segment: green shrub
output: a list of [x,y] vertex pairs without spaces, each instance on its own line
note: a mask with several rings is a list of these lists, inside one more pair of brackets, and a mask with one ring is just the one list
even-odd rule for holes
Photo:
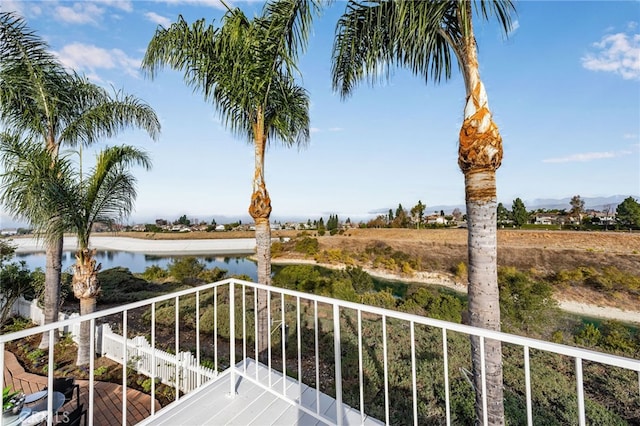
[[539,332],[547,330],[557,312],[557,303],[553,297],[553,290],[550,284],[542,281],[534,281],[526,274],[513,268],[499,268],[498,278],[501,315],[503,324],[503,330],[508,331],[510,327],[514,330],[522,330],[526,332]]
[[166,279],[169,275],[167,271],[157,265],[152,265],[147,267],[141,275],[142,278],[148,281],[155,281],[157,282]]
[[175,258],[169,263],[168,268],[169,274],[177,280],[184,283],[191,283],[198,278],[198,275],[204,271],[206,267],[203,262],[192,256],[189,256],[181,258]]
[[312,256],[318,253],[319,249],[319,244],[317,239],[305,236],[300,239],[296,239],[295,243],[294,250],[301,253]]

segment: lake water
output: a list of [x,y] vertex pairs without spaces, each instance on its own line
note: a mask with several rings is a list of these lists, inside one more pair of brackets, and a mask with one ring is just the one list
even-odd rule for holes
[[[102,264],[102,270],[117,267],[122,267],[127,268],[134,273],[143,273],[147,267],[154,265],[166,269],[171,260],[185,256],[164,256],[148,255],[141,253],[118,251],[97,251],[96,256],[97,262]],[[255,282],[257,279],[257,270],[255,262],[250,260],[245,257],[225,256],[205,256],[199,255],[194,257],[205,263],[208,269],[216,267],[227,270],[229,275],[244,274],[250,276]],[[21,254],[15,254],[14,261],[25,261],[28,268],[32,270],[38,267],[45,269],[45,253],[23,253]],[[64,271],[70,272],[70,267],[75,264],[74,252],[68,252],[63,252],[62,269]]]

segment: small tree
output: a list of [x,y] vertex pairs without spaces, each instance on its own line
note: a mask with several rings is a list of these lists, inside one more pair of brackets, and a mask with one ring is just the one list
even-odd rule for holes
[[520,198],[516,198],[513,202],[512,209],[512,217],[513,221],[516,226],[520,227],[528,222],[529,216],[524,203]]
[[426,206],[420,202],[422,201],[420,199],[417,204],[411,209],[411,215],[414,220],[416,223],[416,228],[420,229],[419,228],[423,221],[424,212],[426,208]]
[[497,221],[498,225],[505,225],[510,219],[510,212],[506,209],[502,203],[499,203],[497,207]]
[[571,199],[570,203],[571,207],[570,213],[573,217],[577,217],[580,224],[582,224],[582,215],[583,217],[585,203],[584,202],[579,195],[574,195]]
[[16,248],[6,241],[0,240],[0,326],[9,318],[13,305],[20,295],[24,293],[32,287],[30,273],[24,261],[7,263],[13,256]]
[[623,202],[619,204],[616,210],[616,219],[619,224],[624,226],[631,227],[640,227],[640,205],[637,200],[631,197],[627,197]]

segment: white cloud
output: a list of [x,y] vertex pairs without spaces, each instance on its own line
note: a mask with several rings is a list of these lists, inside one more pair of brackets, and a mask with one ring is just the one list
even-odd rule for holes
[[564,157],[560,157],[545,159],[542,161],[545,163],[557,163],[580,162],[586,162],[596,160],[619,157],[632,154],[632,151],[622,150],[624,151],[611,152],[613,151],[603,152],[596,152],[580,153],[571,155]]
[[54,11],[54,14],[57,19],[62,21],[74,24],[96,24],[104,12],[104,9],[99,7],[94,2],[84,2],[82,3],[74,3],[72,7],[64,6],[57,6]]
[[638,134],[632,133],[625,133],[623,136],[624,139],[638,139]]
[[57,53],[62,63],[67,67],[77,71],[87,73],[90,78],[96,80],[100,80],[98,76],[97,70],[105,69],[109,70],[114,69],[121,69],[127,74],[134,77],[138,77],[138,71],[140,64],[140,60],[127,56],[126,53],[119,49],[105,49],[92,45],[88,45],[80,43],[73,43],[65,46]]
[[145,12],[145,17],[150,21],[156,24],[161,25],[166,28],[170,26],[171,24],[171,20],[167,18],[157,14],[154,12],[147,12],[146,14]]
[[319,128],[311,127],[310,129],[310,133],[317,133],[321,131]]
[[131,1],[129,0],[93,0],[95,1],[105,5],[106,6],[114,7],[124,11],[126,12],[130,12],[133,10],[133,6]]
[[23,9],[24,4],[18,1],[12,0],[3,0],[2,5],[2,7],[3,11],[7,12],[14,12],[20,16],[24,16],[24,7]]
[[[222,4],[220,0],[164,0],[165,3],[173,5],[183,4],[194,5],[208,6],[223,10],[226,10],[226,7]],[[227,0],[227,4],[230,8],[234,8],[233,2]]]
[[596,51],[587,54],[581,58],[583,67],[589,70],[611,72],[618,74],[625,80],[640,79],[640,34],[631,34],[618,33],[606,35],[598,42],[592,44]]
[[332,127],[328,129],[328,131],[333,132],[338,132],[343,130],[343,128],[339,127]]

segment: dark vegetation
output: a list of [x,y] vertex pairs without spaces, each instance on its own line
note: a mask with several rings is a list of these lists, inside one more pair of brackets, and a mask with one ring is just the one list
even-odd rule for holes
[[[638,294],[638,277],[611,267],[597,269],[592,267],[565,269],[553,274],[502,267],[499,276],[502,318],[504,331],[636,358],[640,355],[640,335],[637,328],[614,321],[595,321],[564,314],[558,310],[552,295],[555,287],[583,285],[614,294]],[[456,322],[462,322],[466,306],[465,296],[447,289],[405,282],[387,282],[371,278],[358,264],[375,264],[405,275],[421,267],[421,262],[410,254],[377,241],[361,252],[322,251],[316,239],[306,236],[287,243],[276,243],[280,253],[292,247],[302,254],[348,265],[345,269],[336,270],[310,265],[274,266],[274,285]],[[226,277],[226,271],[218,269],[208,270],[193,257],[175,261],[166,270],[153,266],[141,274],[132,274],[122,267],[100,272],[103,291],[98,301],[100,308],[147,298]],[[555,425],[574,424],[577,417],[573,360],[532,349],[531,358],[534,423]],[[637,391],[637,375],[616,369],[584,363],[588,424],[613,425],[640,424],[640,398]],[[415,330],[418,382],[419,424],[441,424],[444,418],[444,385],[441,331],[418,325]],[[391,424],[404,424],[412,422],[409,328],[391,319],[386,319]],[[198,308],[201,336],[201,358],[204,365],[225,369],[229,364],[229,303],[227,291],[220,290],[201,293]],[[374,417],[384,419],[384,371],[382,363],[382,319],[368,314],[362,321],[365,411]],[[473,391],[469,382],[470,366],[468,337],[449,332],[447,336],[453,424],[473,424]],[[345,402],[359,408],[357,320],[355,311],[342,310],[341,319],[343,391]],[[522,349],[505,345],[505,406],[509,424],[526,424]],[[334,395],[333,346],[333,312],[320,304],[318,337],[320,350],[318,375],[322,392]],[[316,376],[314,349],[313,306],[303,303],[301,317],[302,380],[310,386],[315,386]],[[158,304],[156,311],[156,344],[170,352],[175,352],[175,301]],[[179,300],[180,335],[179,350],[195,352],[196,297],[184,297]],[[43,374],[47,355],[37,351],[37,341],[25,339],[10,347],[27,369]],[[63,338],[56,349],[56,374],[83,377],[74,365],[75,345]],[[297,377],[297,327],[291,326],[283,332],[287,336],[286,367],[289,375]],[[147,309],[130,314],[129,337],[140,334],[150,337],[150,314]],[[122,369],[116,364],[100,358],[95,370],[97,379],[121,382]],[[253,294],[246,295],[247,346],[252,349],[254,342]],[[277,326],[272,334],[272,360],[275,368],[282,368],[281,335]],[[128,374],[130,386],[148,392],[151,380],[130,370]],[[285,324],[295,324],[295,300],[286,297]],[[173,400],[173,388],[158,386],[156,395],[163,405]],[[26,326],[19,320],[5,323],[4,333]],[[466,275],[466,266],[461,261],[450,271],[462,278]],[[275,296],[271,305],[274,317],[279,319],[281,298]],[[238,321],[235,332],[238,339],[243,335],[242,322]],[[121,318],[107,318],[109,322],[118,324]],[[214,330],[218,352],[214,355]],[[236,309],[243,309],[238,297]]]

